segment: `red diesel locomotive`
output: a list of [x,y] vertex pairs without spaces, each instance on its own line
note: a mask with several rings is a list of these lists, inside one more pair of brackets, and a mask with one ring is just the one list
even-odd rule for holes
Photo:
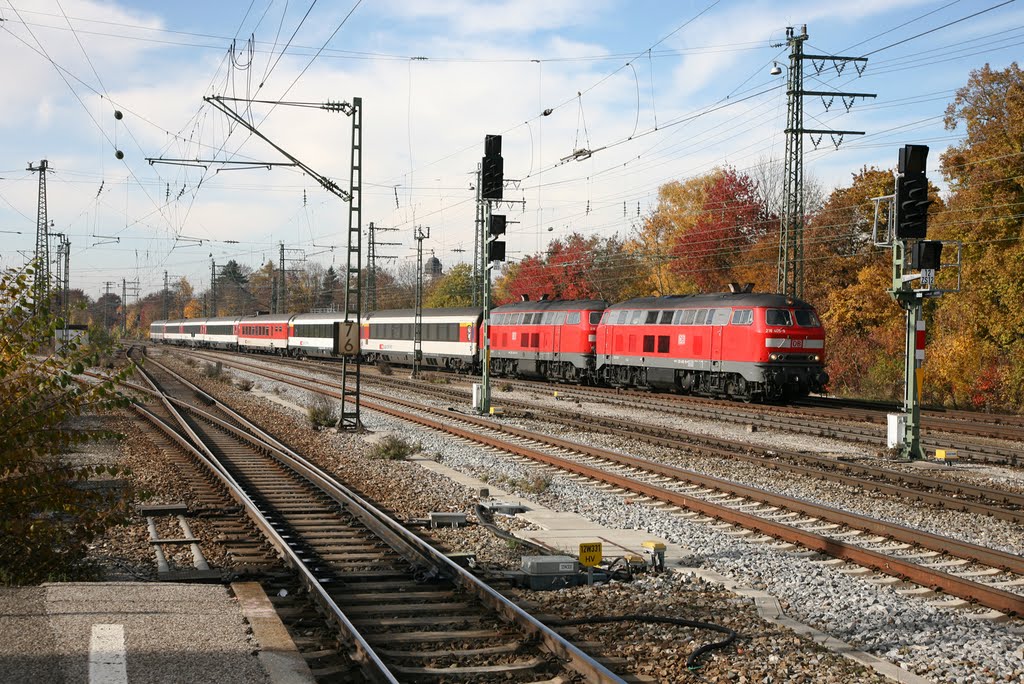
[[491,352],[491,372],[497,376],[528,375],[575,383],[593,378],[595,346],[598,326],[608,302],[601,300],[542,300],[519,302],[497,307],[492,310],[489,323]]
[[795,398],[823,390],[829,379],[824,370],[824,330],[813,308],[805,302],[773,294],[727,293],[639,298],[608,306],[598,327],[595,364],[597,381],[614,386],[667,389],[688,393],[775,401]]

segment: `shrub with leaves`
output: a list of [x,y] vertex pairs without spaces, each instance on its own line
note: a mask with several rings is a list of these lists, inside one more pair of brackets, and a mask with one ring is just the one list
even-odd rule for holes
[[308,418],[312,427],[317,430],[327,427],[334,427],[338,421],[337,413],[334,406],[328,398],[321,395],[315,395],[308,403],[306,407]]
[[224,379],[223,363],[219,362],[213,363],[204,363],[202,371],[203,376],[212,380],[220,380]]
[[74,417],[128,406],[129,400],[117,391],[115,381],[128,377],[128,367],[114,375],[114,380],[78,382],[75,376],[98,364],[111,350],[71,340],[54,349],[54,333],[64,322],[50,314],[45,302],[36,307],[31,286],[32,269],[0,271],[0,435],[0,583],[19,584],[82,576],[86,545],[111,525],[122,521],[127,507],[117,492],[81,486],[91,477],[99,474],[120,475],[121,471],[103,466],[70,465],[60,456],[81,444],[117,436],[107,431],[73,429],[68,422]]
[[255,384],[253,380],[244,378],[240,378],[235,381],[235,386],[240,390],[244,392],[248,392],[252,390]]
[[414,454],[422,451],[422,446],[417,443],[411,443],[399,437],[393,435],[389,435],[374,445],[370,452],[370,457],[383,460],[405,460]]

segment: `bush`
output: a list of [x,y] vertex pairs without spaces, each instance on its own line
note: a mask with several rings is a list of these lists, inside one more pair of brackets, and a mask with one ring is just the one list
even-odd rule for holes
[[308,418],[313,429],[318,430],[333,427],[338,423],[338,417],[334,406],[328,398],[321,395],[317,395],[306,405]]
[[213,380],[221,380],[224,374],[223,365],[220,361],[215,363],[204,363],[202,373],[204,377]]
[[511,392],[515,389],[512,384],[507,382],[503,382],[499,387],[501,392]]
[[384,460],[405,460],[416,453],[420,452],[423,447],[419,444],[414,444],[393,435],[389,435],[381,441],[375,444],[371,450],[369,457]]
[[251,391],[254,386],[254,381],[250,379],[244,379],[240,378],[236,380],[235,385],[240,391],[247,392]]
[[393,374],[393,370],[391,366],[386,362],[381,361],[377,363],[377,369],[380,375],[386,376],[390,376]]
[[43,353],[54,337],[58,319],[49,312],[44,302],[37,307],[31,287],[31,269],[0,271],[0,315],[4,330],[0,340],[0,421],[0,583],[18,584],[83,577],[88,571],[86,563],[87,545],[110,526],[123,522],[128,512],[126,501],[131,495],[106,488],[93,488],[80,485],[94,475],[122,476],[124,471],[103,466],[77,466],[68,464],[59,456],[85,443],[118,436],[107,431],[69,429],[68,418],[126,407],[130,401],[116,390],[116,382],[129,378],[129,370],[119,370],[112,380],[80,384],[75,377],[100,362],[101,356],[112,354],[112,348],[98,346],[94,339],[85,344],[75,341],[64,344],[58,351]]

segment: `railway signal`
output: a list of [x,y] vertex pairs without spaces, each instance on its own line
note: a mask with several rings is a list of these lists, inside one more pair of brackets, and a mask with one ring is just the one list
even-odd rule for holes
[[489,261],[505,261],[506,250],[505,249],[505,241],[497,239],[506,233],[506,216],[499,214],[491,214],[489,225],[489,237],[487,249]]
[[928,182],[925,169],[928,151],[928,147],[924,145],[906,145],[899,152],[895,202],[895,233],[897,239],[922,239],[926,237],[928,208],[931,202],[928,198]]
[[503,159],[501,155],[501,145],[502,137],[498,135],[485,135],[485,154],[482,160],[482,199],[487,200],[503,200]]
[[[928,147],[923,145],[905,145],[899,152],[894,195],[874,199],[876,204],[874,234],[875,246],[892,248],[892,279],[889,294],[906,312],[904,407],[902,414],[890,414],[889,446],[900,451],[901,455],[911,460],[922,460],[925,456],[920,439],[921,367],[924,361],[925,329],[923,302],[925,297],[938,297],[945,293],[959,291],[960,244],[954,243],[957,250],[956,262],[946,265],[957,268],[956,286],[949,288],[937,287],[936,274],[942,267],[943,242],[924,240],[927,232],[928,186],[926,171]],[[884,236],[879,235],[879,216],[883,202],[890,205]]]

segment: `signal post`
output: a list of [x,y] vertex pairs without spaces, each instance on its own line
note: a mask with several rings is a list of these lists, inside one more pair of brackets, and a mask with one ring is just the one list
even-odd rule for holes
[[[959,292],[960,243],[949,243],[957,249],[956,262],[945,265],[957,268],[956,288],[941,289],[936,286],[936,275],[943,265],[941,260],[943,241],[926,240],[929,201],[926,168],[928,147],[923,145],[905,145],[899,152],[898,166],[895,183],[895,194],[874,199],[875,205],[874,241],[877,246],[890,248],[892,252],[892,283],[888,293],[906,311],[905,362],[905,377],[903,414],[890,414],[889,447],[899,449],[901,455],[909,460],[921,460],[925,458],[920,436],[920,404],[922,384],[921,368],[924,360],[926,326],[923,308],[925,298],[938,297],[946,292]],[[880,205],[884,202],[890,205],[884,236],[880,236],[878,217]]]
[[494,262],[506,260],[505,242],[501,239],[506,233],[507,221],[505,215],[493,213],[493,204],[521,204],[524,200],[505,200],[503,196],[504,178],[500,135],[485,135],[485,154],[481,161],[478,199],[481,217],[478,243],[481,247],[479,258],[483,313],[481,334],[483,347],[481,351],[482,379],[479,409],[480,414],[490,414],[490,346],[489,333],[491,301],[491,276]]

